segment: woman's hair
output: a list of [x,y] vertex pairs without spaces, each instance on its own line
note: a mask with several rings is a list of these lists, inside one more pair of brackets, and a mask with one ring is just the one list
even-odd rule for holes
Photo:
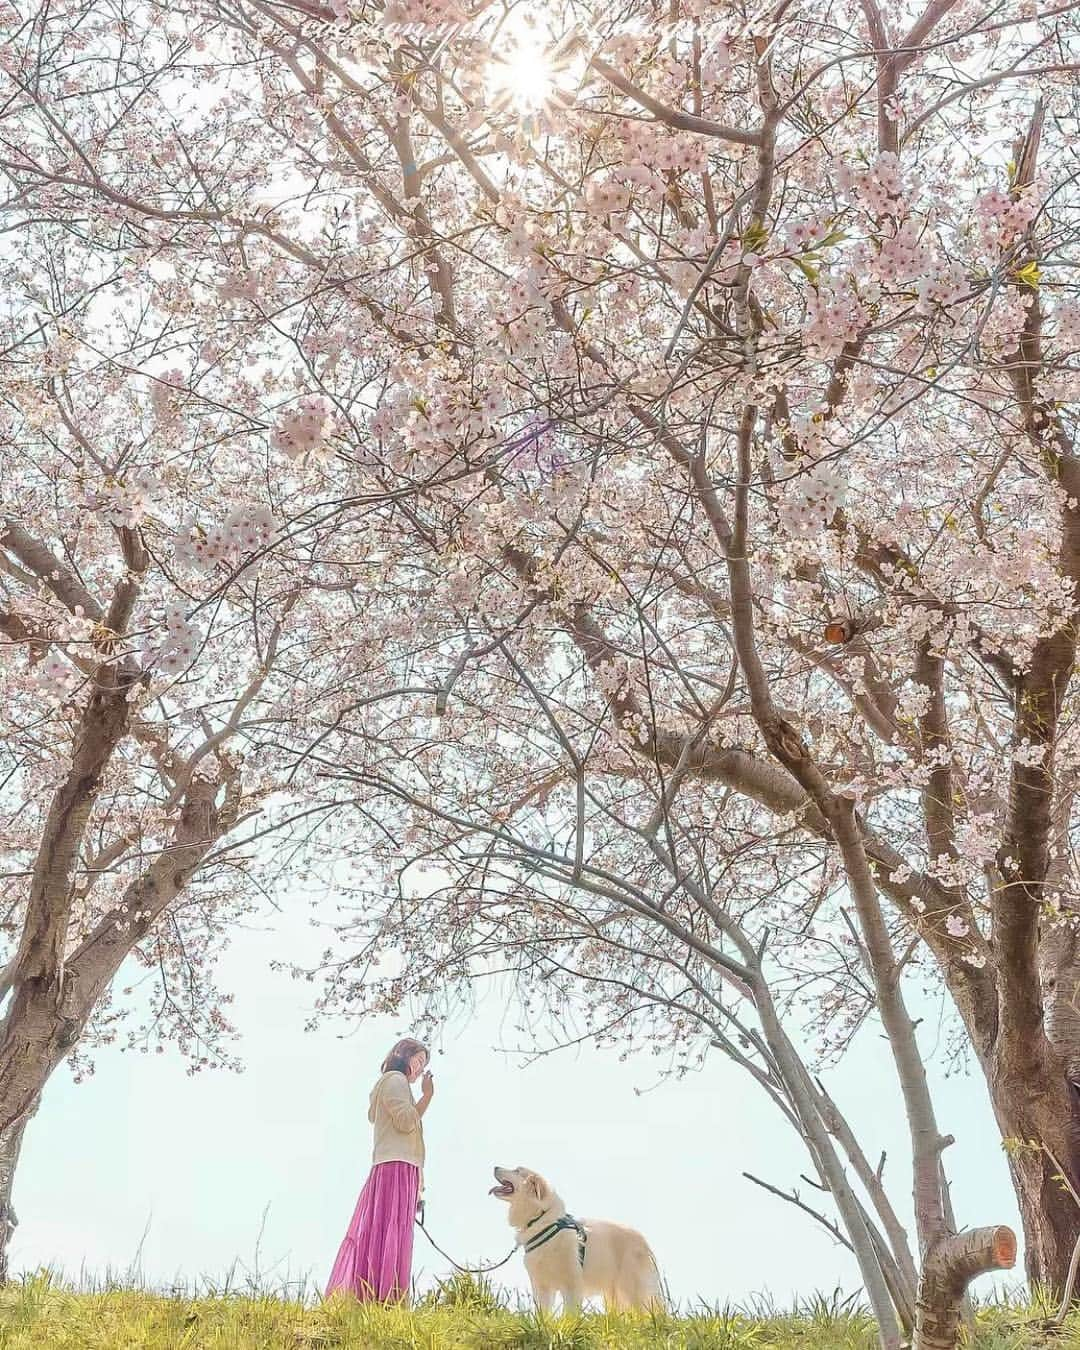
[[429,1051],[423,1043],[413,1038],[405,1038],[396,1043],[382,1064],[382,1073],[396,1071],[404,1073],[408,1072],[409,1062],[416,1054],[423,1054],[429,1057]]

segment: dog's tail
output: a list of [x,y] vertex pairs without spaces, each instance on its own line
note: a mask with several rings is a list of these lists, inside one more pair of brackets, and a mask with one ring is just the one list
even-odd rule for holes
[[645,1305],[654,1309],[659,1312],[665,1312],[671,1305],[669,1292],[666,1287],[655,1255],[650,1246],[645,1244],[645,1256],[647,1260],[647,1270],[644,1281],[646,1293]]

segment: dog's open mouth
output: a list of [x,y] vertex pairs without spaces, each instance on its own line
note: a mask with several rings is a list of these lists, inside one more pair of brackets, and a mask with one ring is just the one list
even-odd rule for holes
[[510,1198],[514,1193],[514,1184],[509,1180],[503,1180],[496,1171],[495,1176],[498,1184],[489,1191],[490,1195],[500,1198]]

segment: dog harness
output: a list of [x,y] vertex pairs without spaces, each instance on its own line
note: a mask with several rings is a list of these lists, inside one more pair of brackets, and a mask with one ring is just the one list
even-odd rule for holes
[[[524,1253],[529,1253],[544,1245],[562,1231],[572,1230],[577,1234],[579,1261],[583,1268],[585,1262],[587,1238],[587,1231],[581,1222],[567,1214],[559,1218],[524,1243]],[[545,1212],[527,1224],[526,1229],[531,1227],[545,1217]]]

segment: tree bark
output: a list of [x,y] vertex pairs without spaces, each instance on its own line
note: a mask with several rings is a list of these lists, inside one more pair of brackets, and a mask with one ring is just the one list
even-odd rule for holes
[[924,1258],[917,1304],[915,1350],[955,1350],[960,1330],[962,1305],[968,1285],[977,1275],[999,1269],[1012,1269],[1016,1255],[1016,1239],[1011,1229],[1000,1226],[977,1229],[945,1237],[933,1245]]
[[901,1340],[894,1309],[894,1298],[862,1208],[847,1179],[815,1100],[809,1078],[777,1015],[768,985],[756,970],[753,974],[755,1004],[768,1045],[778,1064],[821,1176],[831,1193],[852,1244],[878,1326],[879,1343],[883,1350],[899,1350]]
[[241,794],[239,773],[231,771],[222,782],[196,778],[188,786],[171,843],[128,887],[121,902],[71,954],[56,976],[41,975],[16,981],[0,1026],[0,1283],[6,1277],[8,1248],[14,1223],[11,1194],[23,1133],[53,1072],[78,1042],[98,1002],[129,953],[187,885],[212,848],[235,821]]
[[812,1084],[820,1114],[827,1130],[839,1143],[859,1179],[879,1219],[900,1279],[901,1300],[897,1302],[898,1311],[903,1317],[903,1307],[910,1305],[913,1309],[918,1277],[907,1234],[885,1189],[880,1172],[873,1169],[848,1121],[819,1081]]
[[1072,1253],[1080,1236],[1080,1213],[1075,1202],[1059,1180],[1056,1167],[1044,1156],[1027,1149],[1027,1156],[1010,1158],[1009,1165],[1018,1202],[1025,1242],[1025,1274],[1032,1287],[1042,1287],[1056,1298],[1064,1288]]
[[692,481],[726,559],[731,600],[733,642],[750,698],[752,715],[772,756],[803,788],[828,823],[839,852],[859,921],[866,961],[876,997],[878,1013],[890,1047],[903,1100],[912,1147],[914,1203],[920,1253],[928,1251],[946,1231],[939,1155],[948,1142],[939,1131],[913,1020],[906,1009],[900,972],[853,803],[836,794],[798,729],[784,719],[777,707],[758,650],[754,619],[754,595],[748,556],[752,434],[758,410],[751,404],[745,409],[739,431],[738,479],[733,522],[728,525],[702,457],[692,459],[689,468]]
[[9,1280],[9,1252],[11,1239],[18,1222],[13,1205],[13,1192],[14,1178],[21,1150],[25,1130],[36,1109],[36,1101],[25,1114],[12,1124],[0,1132],[0,1286],[7,1284]]
[[1080,1207],[1068,1188],[1076,1185],[1073,1110],[1070,1087],[1066,1080],[1033,1069],[1026,1075],[991,1077],[991,1099],[1006,1149],[1011,1176],[1018,1203],[1025,1243],[1025,1270],[1029,1282],[1057,1297],[1064,1287],[1071,1258],[1080,1235]]
[[[17,980],[0,1026],[0,1131],[18,1119],[39,1096],[50,1074],[76,1044],[97,1003],[131,950],[146,936],[157,919],[187,885],[211,849],[235,821],[240,795],[239,773],[231,772],[223,783],[195,778],[187,789],[171,843],[126,890],[120,903],[61,965],[59,973]],[[224,787],[224,803],[217,803]]]
[[888,1288],[904,1337],[910,1339],[914,1331],[916,1303],[916,1285],[910,1282],[900,1268],[885,1239],[875,1226],[868,1213],[866,1219],[868,1232],[878,1257],[883,1277]]

